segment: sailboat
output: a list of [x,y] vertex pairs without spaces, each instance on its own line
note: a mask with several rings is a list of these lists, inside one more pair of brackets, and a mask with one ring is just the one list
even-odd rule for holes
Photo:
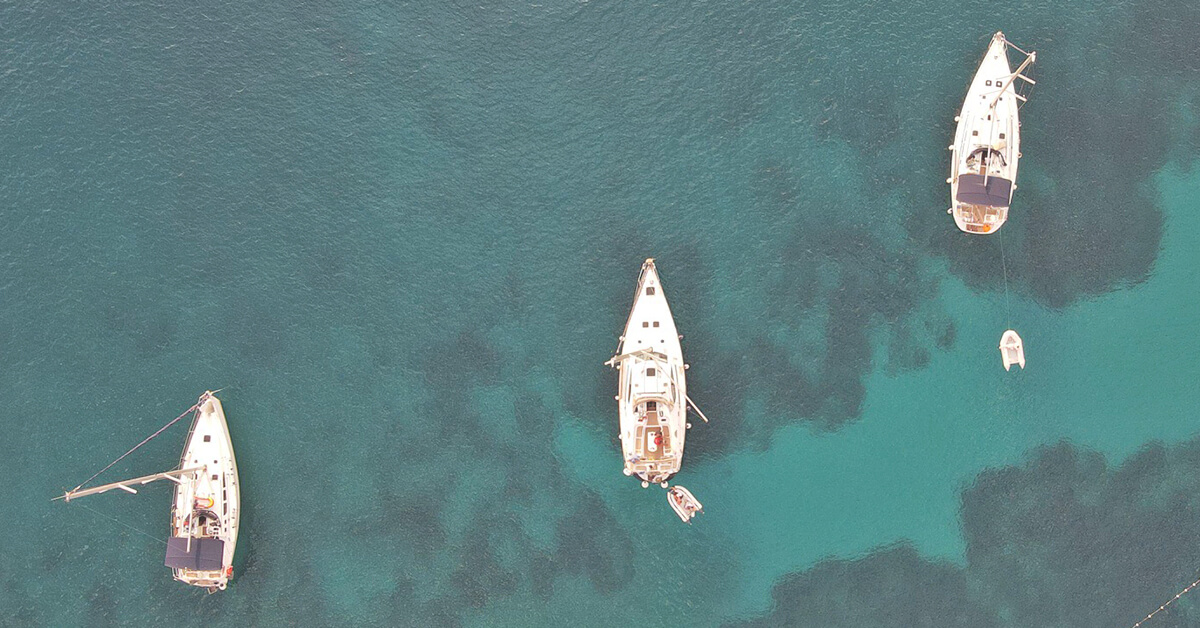
[[[950,179],[952,206],[949,210],[960,230],[974,234],[988,234],[996,232],[1006,221],[1016,183],[1020,146],[1019,104],[1027,99],[1017,91],[1016,81],[1020,80],[1031,85],[1036,83],[1021,73],[1035,61],[1036,53],[1026,53],[1007,41],[1002,32],[996,32],[973,80],[958,116],[954,144],[948,147],[952,152]],[[1008,55],[1010,48],[1025,56],[1016,72],[1011,72]]]
[[644,488],[653,482],[665,488],[669,479],[681,469],[686,431],[690,426],[685,419],[688,405],[696,406],[687,398],[685,372],[688,367],[683,360],[680,339],[652,257],[642,264],[633,305],[615,356],[605,363],[619,370],[618,401],[620,437],[624,459],[624,475],[640,477]]
[[68,501],[117,489],[137,495],[137,486],[160,480],[167,480],[176,484],[170,514],[165,565],[173,570],[174,579],[212,592],[225,589],[233,573],[232,562],[239,529],[240,491],[236,461],[221,401],[210,391],[206,391],[194,406],[110,465],[114,464],[190,413],[195,413],[177,469],[85,489],[77,487],[57,499]]

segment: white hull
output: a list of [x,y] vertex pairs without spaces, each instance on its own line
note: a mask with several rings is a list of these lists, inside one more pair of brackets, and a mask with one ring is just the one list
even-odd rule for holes
[[181,460],[181,468],[204,468],[197,473],[187,476],[176,487],[170,523],[171,537],[187,539],[183,544],[190,549],[199,541],[214,539],[221,541],[220,551],[212,556],[214,562],[219,557],[219,565],[197,563],[196,568],[173,567],[174,579],[211,590],[224,589],[232,575],[232,563],[238,534],[240,513],[240,491],[236,461],[222,405],[211,392],[202,396]]
[[1023,342],[1015,330],[1007,330],[1003,335],[999,346],[1002,356],[1003,363],[1007,372],[1013,364],[1017,364],[1022,370],[1025,366],[1025,357],[1023,349]]
[[1006,221],[1016,183],[1020,150],[1019,104],[1016,89],[1018,78],[1012,71],[1008,58],[1009,45],[1001,32],[994,35],[973,80],[958,116],[951,161],[951,213],[959,229],[967,233],[988,234],[996,232]]
[[703,512],[703,506],[687,488],[677,485],[670,488],[667,495],[669,504],[682,521],[690,524],[692,519],[698,514]]
[[664,483],[681,468],[687,425],[685,366],[677,330],[652,259],[648,259],[643,265],[633,306],[615,358],[610,363],[619,369],[618,399],[621,443],[626,475],[635,475],[645,483]]

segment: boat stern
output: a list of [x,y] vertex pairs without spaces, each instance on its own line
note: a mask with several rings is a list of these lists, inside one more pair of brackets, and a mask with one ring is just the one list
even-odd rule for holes
[[623,473],[627,476],[635,477],[642,482],[644,487],[653,484],[665,484],[680,470],[681,464],[679,458],[671,459],[647,460],[641,459],[635,454],[626,458],[625,467]]
[[167,542],[165,565],[171,568],[175,579],[190,585],[205,588],[212,591],[225,589],[232,575],[232,552],[227,550],[231,549],[225,540],[211,537],[189,537],[171,536]]
[[957,227],[965,233],[986,235],[997,232],[1006,221],[1008,207],[993,207],[973,205],[964,203],[956,203],[951,211]]
[[[951,179],[951,197],[953,205],[950,210],[959,229],[967,233],[980,234],[990,234],[998,230],[1005,223],[1015,185],[999,173],[988,174],[972,172],[957,174]],[[1000,161],[1000,157],[992,153],[991,161]],[[981,168],[996,166],[986,162]],[[975,167],[972,161],[968,160],[968,166]]]
[[211,592],[226,589],[232,576],[232,565],[221,570],[203,571],[184,569],[177,569],[173,570],[175,580],[182,582],[189,585],[204,588]]
[[663,484],[681,469],[685,432],[678,424],[678,409],[671,406],[665,398],[636,400],[622,411],[622,447],[624,458],[624,475],[635,476],[645,484]]

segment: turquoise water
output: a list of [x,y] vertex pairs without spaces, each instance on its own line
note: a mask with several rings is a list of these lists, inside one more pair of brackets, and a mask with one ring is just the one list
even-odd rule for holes
[[[26,3],[0,6],[0,180],[5,228],[0,229],[0,465],[6,534],[0,558],[0,623],[16,625],[466,625],[1124,626],[1135,622],[1200,575],[1200,441],[1195,420],[1198,392],[1200,133],[1200,4],[1141,0],[1095,7],[1090,3],[946,3],[479,4]],[[173,582],[161,562],[169,486],[64,505],[48,500],[96,471],[213,388],[221,392],[241,466],[243,514],[234,585],[212,597]],[[620,473],[611,357],[643,258],[657,258],[691,365],[688,390],[714,422],[693,428],[680,481],[706,503],[694,526],[681,527],[659,490],[644,491]],[[987,41],[996,29],[1039,53],[1035,89],[1025,110],[1021,188],[1001,236],[962,236],[945,213],[952,119]],[[103,476],[150,473],[175,463],[185,430],[179,427]],[[1024,336],[1029,368],[1005,374],[995,344],[1010,325]],[[1200,626],[1200,600],[1188,596],[1146,626]]]

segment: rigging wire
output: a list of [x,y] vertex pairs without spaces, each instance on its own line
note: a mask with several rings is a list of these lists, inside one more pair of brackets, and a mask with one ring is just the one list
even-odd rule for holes
[[139,448],[144,445],[183,418],[199,408],[200,403],[198,402],[177,417],[112,462],[95,474],[70,491],[71,492],[77,491],[85,485],[116,464]]
[[1155,615],[1166,608],[1194,588],[1200,585],[1200,578],[1185,588],[1155,610],[1147,615],[1146,617],[1134,624],[1132,628],[1138,628],[1151,619]]
[[[1016,106],[1018,111],[1026,105],[1036,86],[1036,83],[1027,82],[1023,82],[1018,88],[1017,84],[1013,86],[1014,93],[1018,94],[1025,100],[1017,99]],[[1036,66],[1036,62],[1030,64],[1023,73],[1028,78],[1033,80],[1034,70]],[[1016,49],[1023,53],[1028,57],[1030,54],[1018,48]]]
[[1004,37],[1003,40],[1006,46],[1010,47],[1027,56],[1029,56],[1031,53],[1024,50],[1007,39],[1007,37]]
[[164,540],[158,537],[133,526],[125,523],[113,517],[91,508],[83,504],[79,504],[84,508],[119,525],[139,533],[156,541],[166,546],[167,544]]

